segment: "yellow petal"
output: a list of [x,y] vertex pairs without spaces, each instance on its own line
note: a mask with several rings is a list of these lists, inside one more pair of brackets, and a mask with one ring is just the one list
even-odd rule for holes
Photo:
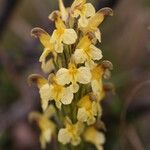
[[93,62],[95,61],[87,61],[89,62],[85,62],[85,66],[89,68],[91,70],[93,70],[93,67],[94,69],[97,64]]
[[43,117],[49,118],[53,116],[55,113],[56,115],[56,110],[54,106],[52,105],[50,105],[46,110],[43,115],[45,116]]
[[42,101],[42,107],[44,111],[45,111],[48,106],[48,102],[51,98],[52,100],[51,93],[51,89],[48,83],[44,85],[40,88],[39,92],[40,94],[40,96],[42,100],[41,103]]
[[103,89],[102,81],[92,80],[94,81],[91,81],[92,90],[98,101],[100,101],[104,98],[105,94],[104,90]]
[[56,74],[56,79],[58,83],[62,85],[69,84],[70,82],[70,77],[68,69],[64,68],[62,68],[58,70]]
[[86,55],[83,49],[76,49],[74,55],[74,59],[76,64],[83,63],[84,63],[86,59],[85,60],[86,56],[84,55]]
[[51,85],[52,89],[51,87],[51,92],[52,96],[55,101],[56,102],[60,102],[61,99],[64,93],[65,88],[62,86],[58,84],[55,84],[55,83]]
[[67,87],[64,92],[62,99],[61,97],[61,102],[65,105],[67,105],[71,103],[73,99],[73,94],[70,88],[71,87]]
[[62,53],[63,51],[63,45],[59,40],[55,45],[54,47],[56,52],[58,53]]
[[63,36],[63,41],[64,43],[69,45],[75,43],[77,39],[77,35],[74,29],[65,29]]
[[53,62],[52,58],[51,60],[50,58],[47,62],[43,63],[42,63],[41,67],[44,73],[48,73],[55,69]]
[[79,85],[76,83],[74,83],[70,85],[70,88],[72,93],[76,93],[79,89]]
[[89,83],[91,79],[91,73],[89,69],[90,68],[84,67],[80,67],[78,70],[79,72],[77,81],[80,83],[85,84]]
[[62,20],[65,21],[68,19],[68,13],[64,5],[63,0],[59,0],[59,7],[61,14]]
[[51,41],[49,42],[53,43],[54,47],[54,50],[58,53],[62,53],[63,51],[62,37],[63,33],[59,33],[62,31],[58,30],[54,30],[53,35],[52,33]]
[[99,29],[98,29],[94,32],[96,39],[98,39],[99,42],[101,42],[101,33]]
[[49,55],[50,51],[45,49],[40,57],[39,61],[43,63],[47,62],[46,61],[46,57]]
[[39,142],[40,140],[41,148],[44,149],[46,148],[46,141],[43,135],[40,135]]
[[79,7],[83,6],[86,2],[86,0],[74,0],[74,1],[71,7],[73,9],[77,7]]
[[98,131],[93,127],[88,127],[90,128],[87,128],[84,134],[84,139],[88,142],[89,142],[95,145],[97,149],[98,150],[103,150],[103,146],[101,145],[103,145],[105,141],[105,137],[103,133]]
[[51,141],[51,137],[52,133],[51,129],[47,129],[42,132],[44,138],[46,142],[50,142]]
[[62,143],[62,144],[66,144],[70,142],[71,138],[69,133],[68,133],[67,129],[60,129],[58,133],[58,141]]
[[81,16],[78,22],[79,22],[79,27],[86,27],[88,24],[88,20],[85,16]]
[[[100,106],[99,108],[100,104],[97,102],[93,101],[92,104],[92,111],[94,116],[97,116],[98,115],[98,111],[100,111]],[[102,112],[102,109],[101,110]]]
[[91,46],[91,41],[88,35],[86,35],[82,37],[77,46],[77,49],[81,49],[86,50],[88,47],[89,49],[90,44]]
[[74,136],[71,141],[71,144],[75,146],[77,146],[79,143],[80,145],[81,139],[79,136]]
[[95,102],[95,100],[92,104],[92,108],[94,116],[98,116],[98,118],[100,118],[102,114],[102,108],[99,102]]
[[84,6],[86,7],[86,15],[85,13],[86,17],[90,17],[95,15],[95,10],[94,6],[90,3],[86,3]]
[[44,51],[40,57],[39,61],[42,63],[41,67],[44,72],[47,73],[54,69],[53,59],[52,61],[52,59],[46,60],[46,59],[50,52],[49,50],[44,50]]
[[61,105],[62,105],[60,101],[55,101],[56,107],[59,109],[61,109]]
[[83,133],[85,125],[84,127],[84,124],[81,122],[79,121],[77,122],[75,128],[76,126],[76,131],[78,135],[81,135]]
[[55,25],[57,29],[66,29],[66,26],[60,17],[56,17],[58,18],[55,20]]
[[85,122],[86,122],[88,117],[86,112],[85,108],[79,108],[78,110],[77,117],[78,121]]
[[91,125],[95,123],[96,121],[95,117],[94,116],[90,116],[87,120],[87,125]]
[[93,60],[100,60],[102,58],[102,54],[101,50],[96,47],[93,45],[90,46],[91,51],[91,55]]
[[90,99],[89,95],[84,95],[86,96],[82,97],[78,103],[78,107],[84,107],[86,109],[90,109],[92,104]]
[[99,25],[103,22],[104,18],[104,15],[101,13],[96,13],[94,16],[89,19],[89,23],[87,27],[89,30],[90,31],[96,30],[94,31],[96,31]]
[[106,7],[106,8],[101,9],[93,16],[89,19],[89,23],[87,27],[87,29],[90,31],[94,31],[92,30],[96,31],[98,27],[103,21],[105,16],[109,15],[112,16],[113,12],[112,13],[112,9]]
[[50,42],[51,38],[49,34],[45,31],[42,29],[37,27],[37,28],[32,29],[31,31],[31,35],[37,38],[39,38],[40,42],[42,43],[44,47],[50,50],[54,49],[53,48],[53,46]]

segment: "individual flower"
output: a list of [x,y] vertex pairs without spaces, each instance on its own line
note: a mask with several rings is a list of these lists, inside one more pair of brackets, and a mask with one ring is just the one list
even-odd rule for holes
[[60,129],[58,133],[58,141],[65,145],[66,144],[70,143],[75,146],[79,144],[81,140],[80,136],[83,131],[84,127],[83,123],[79,122],[78,122],[74,124],[73,124],[69,118],[66,118],[65,124],[65,128]]
[[96,116],[101,116],[102,112],[102,108],[101,108],[99,103],[93,100],[92,101],[89,95],[87,95],[82,98],[81,99],[78,103],[78,105],[79,109],[78,107],[77,119],[82,122],[87,122],[88,125],[94,124],[96,121]]
[[53,62],[52,59],[47,60],[48,55],[51,53],[52,53],[56,60],[57,54],[54,50],[54,45],[50,42],[51,38],[51,37],[47,32],[40,28],[37,27],[31,30],[31,35],[37,38],[39,38],[40,41],[44,47],[44,50],[39,60],[42,64],[42,66],[41,66],[44,72],[48,72],[54,68]]
[[46,143],[52,142],[51,141],[52,137],[55,133],[56,131],[56,127],[55,123],[48,119],[53,116],[55,112],[53,107],[52,106],[48,108],[44,113],[45,114],[42,114],[38,112],[31,112],[29,116],[30,121],[31,120],[35,120],[37,123],[41,131],[40,137],[40,141],[42,149],[45,149],[46,147]]
[[78,69],[74,63],[70,63],[68,67],[68,69],[64,68],[59,69],[57,73],[56,74],[57,82],[62,85],[65,85],[71,83],[70,87],[75,94],[78,91],[79,87],[78,83],[85,84],[89,83],[91,79],[91,75],[90,71],[88,67],[79,67]]
[[77,39],[77,35],[74,29],[69,28],[68,30],[67,28],[63,21],[61,20],[59,12],[53,12],[49,17],[50,19],[55,21],[55,24],[56,28],[53,33],[50,41],[53,45],[54,43],[54,48],[57,53],[62,53],[63,51],[63,43],[68,45],[73,44],[75,43]]
[[100,43],[101,41],[101,33],[98,27],[99,27],[102,22],[103,22],[104,18],[104,17],[109,15],[112,16],[113,14],[113,13],[112,9],[105,7],[107,8],[104,8],[100,9],[97,13],[88,19],[88,22],[87,26],[83,27],[84,26],[79,26],[79,27],[85,34],[89,32],[95,33],[94,34],[96,38],[97,38]]
[[91,3],[86,3],[86,0],[75,0],[71,6],[70,13],[71,11],[71,16],[76,18],[80,16],[79,21],[78,19],[79,26],[84,27],[86,27],[88,24],[88,18],[92,16],[94,16],[95,12],[95,9]]
[[102,58],[102,54],[101,50],[96,47],[92,44],[92,40],[89,35],[86,35],[82,37],[78,44],[74,53],[74,57],[75,61],[77,64],[86,62],[87,63],[90,65],[94,63],[92,62],[95,60],[100,60]]
[[86,141],[90,143],[95,145],[97,149],[98,150],[103,150],[103,145],[105,141],[105,137],[103,133],[97,130],[92,126],[90,127],[89,127],[85,130],[84,135],[84,137],[85,141]]
[[42,101],[42,107],[44,111],[48,106],[49,99],[50,100],[54,100],[57,107],[58,108],[60,109],[61,107],[62,102],[65,105],[70,104],[73,98],[73,94],[70,89],[70,87],[65,87],[57,83],[56,77],[55,76],[51,74],[51,77],[49,78],[50,82],[43,77],[38,75],[33,74],[28,78],[33,82],[34,82],[38,85],[39,89],[40,96]]
[[[101,64],[97,65],[94,66],[91,70],[92,75],[91,82],[92,90],[97,100],[100,101],[104,98],[105,94],[105,92],[103,84],[103,78],[105,79],[109,79],[111,75],[111,72],[110,72],[113,68],[113,66],[111,62],[106,60],[104,60]],[[114,90],[114,89],[113,85],[110,86],[109,84],[109,88],[107,85],[107,89],[110,90]]]

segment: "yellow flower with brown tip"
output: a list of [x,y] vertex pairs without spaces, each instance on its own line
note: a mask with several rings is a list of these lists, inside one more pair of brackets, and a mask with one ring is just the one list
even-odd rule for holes
[[97,130],[92,126],[90,127],[88,127],[85,131],[84,133],[84,137],[85,141],[90,142],[88,143],[94,144],[97,149],[98,150],[103,150],[103,145],[105,141],[105,137],[103,133]]
[[77,35],[74,29],[68,28],[66,26],[62,20],[61,20],[59,12],[53,12],[49,17],[50,19],[55,21],[55,24],[56,28],[53,33],[50,41],[54,44],[54,48],[57,53],[62,53],[63,51],[63,44],[67,44],[68,45],[73,44],[75,43],[77,39]]
[[94,61],[96,60],[100,60],[102,57],[102,53],[100,49],[96,47],[92,44],[92,40],[90,36],[88,35],[86,35],[82,37],[78,44],[74,53],[74,59],[77,64],[86,62],[86,63],[90,65],[93,64]]
[[76,18],[80,16],[79,20],[78,21],[79,26],[84,27],[86,27],[88,24],[88,18],[94,15],[95,13],[95,9],[91,3],[86,3],[86,0],[75,0],[72,5],[70,10],[71,12],[71,16]]
[[99,103],[93,100],[92,101],[89,95],[87,95],[82,98],[81,99],[78,103],[78,105],[79,109],[78,107],[77,119],[82,122],[87,122],[88,125],[94,124],[96,122],[96,118],[97,116],[101,116],[102,112],[102,108],[101,108]]
[[49,99],[50,100],[54,100],[57,107],[58,108],[60,109],[61,107],[62,102],[65,106],[66,105],[71,103],[73,98],[73,94],[70,89],[70,87],[65,87],[57,83],[56,77],[53,75],[51,75],[50,80],[51,80],[50,82],[43,77],[38,75],[32,75],[28,78],[33,82],[34,82],[38,85],[39,89],[39,91],[41,99],[42,107],[44,111],[48,106]]
[[99,10],[99,11],[94,14],[96,15],[94,15],[88,19],[88,23],[87,26],[84,27],[80,26],[79,27],[85,34],[89,32],[95,33],[94,34],[96,38],[97,38],[100,43],[101,41],[101,33],[98,27],[100,26],[100,25],[103,21],[105,17],[106,16],[110,15],[111,17],[113,14],[113,12],[111,8],[105,7],[107,8],[103,8]]
[[81,140],[80,136],[83,131],[84,127],[83,123],[79,122],[78,122],[74,124],[73,124],[69,118],[68,117],[65,121],[65,128],[60,129],[58,133],[58,141],[65,145],[66,144],[70,143],[75,146],[79,144],[81,141]]
[[56,60],[57,55],[55,51],[54,50],[54,45],[50,42],[51,38],[51,37],[47,32],[40,28],[36,27],[37,28],[33,28],[31,31],[31,35],[37,38],[39,38],[40,41],[44,47],[44,50],[39,60],[42,63],[41,68],[42,68],[44,72],[48,72],[54,68],[53,62],[52,59],[46,60],[49,54],[52,53]]
[[44,113],[45,114],[43,114],[36,112],[31,112],[29,116],[29,118],[31,121],[34,120],[37,122],[39,127],[41,131],[40,137],[40,141],[42,149],[45,149],[46,147],[46,143],[52,142],[51,141],[53,135],[54,137],[56,130],[56,125],[50,120],[48,119],[53,116],[55,112],[54,108],[52,106],[48,108]]
[[48,102],[50,97],[50,90],[48,81],[42,76],[37,74],[33,74],[29,76],[28,79],[29,84],[34,83],[38,86],[41,99],[41,103],[43,111],[45,111],[48,106]]
[[71,83],[70,87],[72,90],[72,92],[76,93],[78,91],[79,87],[78,83],[85,84],[89,83],[91,79],[91,75],[90,71],[88,67],[81,67],[77,68],[75,64],[71,63],[70,63],[68,67],[68,69],[64,68],[59,69],[57,73],[56,74],[57,82],[62,85],[65,85]]

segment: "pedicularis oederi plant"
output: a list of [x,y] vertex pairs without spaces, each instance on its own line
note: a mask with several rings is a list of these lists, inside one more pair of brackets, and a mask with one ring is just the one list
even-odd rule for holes
[[89,146],[99,150],[103,150],[103,145],[105,141],[105,137],[102,131],[104,128],[104,124],[101,120],[102,113],[101,100],[105,97],[106,91],[111,89],[111,85],[106,82],[110,77],[110,72],[113,67],[110,61],[102,60],[102,51],[95,45],[99,42],[101,42],[101,34],[99,27],[106,16],[113,16],[113,11],[109,8],[103,8],[96,12],[95,9],[91,3],[86,3],[86,0],[75,0],[70,8],[65,8],[62,0],[59,0],[59,10],[52,12],[49,16],[50,20],[55,23],[55,29],[51,35],[42,29],[37,27],[30,32],[32,36],[39,39],[44,48],[39,60],[41,63],[41,69],[49,76],[46,78],[37,74],[30,75],[28,79],[30,83],[35,83],[39,89],[39,93],[41,98],[41,105],[43,112],[41,113],[35,112],[31,112],[29,116],[29,120],[35,120],[40,128],[40,139],[41,146],[44,150],[46,148],[46,144],[55,139],[58,149],[76,149],[80,150],[89,148]]

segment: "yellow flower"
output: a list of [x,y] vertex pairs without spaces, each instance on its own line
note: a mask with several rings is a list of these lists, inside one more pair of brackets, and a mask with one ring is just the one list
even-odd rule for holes
[[98,150],[103,150],[103,146],[101,145],[103,145],[105,141],[105,137],[103,133],[98,131],[93,127],[89,127],[85,130],[84,135],[84,137],[85,141],[86,141],[95,145],[97,149]]
[[68,117],[65,122],[65,128],[60,129],[58,135],[58,141],[65,145],[66,144],[70,143],[75,146],[79,144],[81,140],[80,136],[83,131],[84,127],[83,123],[79,122],[78,122],[74,124],[73,125],[71,121]]
[[57,79],[56,75],[55,77],[54,75],[51,80],[52,80],[50,87],[50,92],[51,90],[50,94],[51,96],[50,100],[53,100],[54,98],[56,106],[60,109],[61,108],[61,104],[64,103],[62,104],[67,105],[71,103],[73,99],[73,93],[70,88],[71,87],[65,87],[62,85],[58,84]]
[[76,64],[70,63],[68,69],[64,68],[59,69],[57,73],[56,74],[57,82],[62,85],[68,84],[71,83],[70,88],[71,88],[73,93],[76,93],[78,91],[79,87],[79,84],[78,86],[77,82],[82,84],[86,84],[90,82],[91,78],[91,74],[89,68],[87,67],[82,67],[78,68],[74,65]]
[[102,80],[104,72],[104,68],[100,65],[95,66],[91,71],[92,75],[91,81],[91,84],[93,92],[93,94],[97,97],[95,98],[99,101],[103,99],[105,95],[105,92],[103,88],[103,84]]
[[102,108],[101,108],[99,103],[95,101],[93,101],[91,100],[89,95],[87,95],[82,98],[81,99],[78,104],[79,110],[78,108],[77,119],[82,122],[87,122],[88,125],[94,124],[96,121],[96,116],[101,116],[102,110]]
[[39,127],[41,131],[40,140],[41,145],[42,149],[45,149],[46,147],[46,143],[50,142],[52,138],[52,137],[55,133],[56,127],[54,123],[50,120],[49,121],[50,116],[51,118],[55,112],[53,107],[52,106],[48,108],[44,113],[45,114],[43,114],[36,112],[31,112],[29,116],[30,121],[31,120],[33,120],[37,121]]
[[50,19],[55,21],[55,24],[56,28],[53,33],[50,41],[54,44],[54,48],[57,53],[62,53],[63,51],[63,43],[68,45],[73,44],[76,42],[77,36],[77,35],[74,29],[67,29],[67,28],[63,21],[61,20],[60,15],[58,12],[53,12],[49,17]]
[[92,44],[92,40],[88,35],[84,35],[86,36],[83,36],[77,46],[75,51],[74,56],[75,61],[77,64],[86,62],[86,63],[90,64],[89,65],[93,63],[94,60],[100,60],[102,58],[102,54],[101,50],[96,47]]
[[101,41],[101,33],[99,29],[98,30],[99,25],[103,22],[105,16],[109,15],[112,16],[113,14],[113,13],[112,9],[105,7],[107,8],[103,8],[101,9],[96,13],[94,13],[96,14],[88,19],[88,23],[87,26],[83,27],[81,27],[83,26],[79,27],[85,34],[89,32],[93,32],[95,36],[98,40],[100,43]]
[[91,3],[86,3],[86,0],[75,0],[72,5],[71,8],[71,16],[76,18],[80,16],[79,21],[78,19],[79,26],[84,27],[86,27],[88,24],[88,18],[94,15],[95,13],[95,9]]
[[56,105],[60,110],[61,107],[62,102],[65,106],[66,105],[71,103],[73,98],[73,94],[70,89],[70,87],[65,87],[61,85],[58,84],[56,80],[56,77],[54,75],[50,75],[53,77],[50,77],[51,82],[50,82],[43,77],[38,75],[32,75],[29,77],[31,81],[35,82],[38,86],[39,87],[39,91],[42,102],[42,107],[44,111],[48,106],[49,99],[50,100],[54,100]]
[[52,59],[46,60],[49,54],[52,53],[56,60],[57,54],[54,50],[54,46],[51,42],[50,44],[51,37],[47,32],[40,28],[35,28],[31,30],[31,35],[37,38],[39,38],[40,41],[44,47],[44,50],[39,60],[42,64],[42,66],[41,66],[44,72],[48,72],[54,68],[53,64]]

